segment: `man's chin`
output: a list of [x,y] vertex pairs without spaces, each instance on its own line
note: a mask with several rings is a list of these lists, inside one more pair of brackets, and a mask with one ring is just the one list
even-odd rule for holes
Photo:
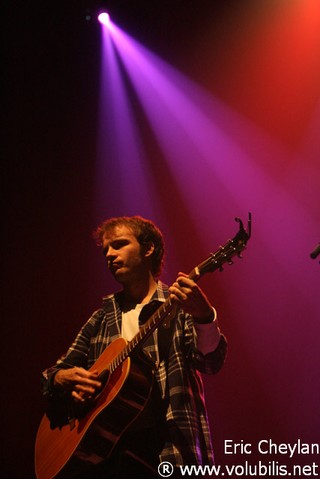
[[124,281],[125,281],[126,276],[127,276],[126,272],[124,268],[119,268],[112,271],[112,274],[115,280],[121,283]]

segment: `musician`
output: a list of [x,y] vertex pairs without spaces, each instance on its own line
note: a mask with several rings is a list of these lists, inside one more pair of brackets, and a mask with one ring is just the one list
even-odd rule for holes
[[180,477],[179,466],[186,464],[213,464],[213,455],[201,377],[201,373],[213,374],[219,371],[224,362],[227,348],[226,340],[219,328],[215,309],[199,286],[184,273],[179,273],[175,282],[169,288],[159,280],[164,256],[164,244],[162,234],[153,222],[138,216],[114,218],[104,221],[95,232],[96,243],[101,247],[109,270],[121,287],[121,291],[105,297],[101,306],[84,325],[66,354],[57,363],[42,374],[43,393],[48,399],[48,413],[53,427],[60,425],[71,415],[74,407],[89,404],[103,385],[96,369],[89,370],[107,346],[120,336],[129,341],[136,335],[141,325],[169,296],[176,305],[173,318],[169,323],[161,324],[143,343],[139,353],[154,372],[154,379],[149,398],[142,411],[124,432],[109,458],[100,462],[95,454],[80,458],[75,454],[64,469],[60,477],[124,479],[131,477],[148,478],[159,478],[157,468],[162,461],[169,461],[177,471],[172,477]]

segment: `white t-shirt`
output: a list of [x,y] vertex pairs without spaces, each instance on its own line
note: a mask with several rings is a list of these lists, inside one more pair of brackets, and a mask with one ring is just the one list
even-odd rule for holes
[[139,315],[144,305],[145,304],[138,304],[131,309],[127,311],[122,313],[122,321],[121,334],[123,338],[129,341],[139,332]]

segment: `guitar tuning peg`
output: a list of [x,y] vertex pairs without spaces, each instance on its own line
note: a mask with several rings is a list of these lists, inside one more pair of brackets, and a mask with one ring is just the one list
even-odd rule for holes
[[233,265],[234,264],[233,260],[230,259],[228,262],[228,265]]
[[239,259],[242,259],[243,257],[241,253],[239,251],[238,255],[237,255]]

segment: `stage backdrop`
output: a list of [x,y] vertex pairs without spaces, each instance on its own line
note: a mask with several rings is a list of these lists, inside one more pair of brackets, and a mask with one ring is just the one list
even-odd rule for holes
[[311,453],[312,443],[319,443],[319,419],[320,259],[310,259],[310,253],[320,240],[319,188],[320,122],[320,6],[318,0],[238,1],[161,1],[108,1],[113,23],[107,30],[95,21],[96,2],[62,1],[19,6],[8,5],[3,13],[4,32],[3,145],[3,310],[2,359],[4,379],[2,386],[2,477],[33,479],[33,450],[36,431],[45,407],[40,391],[40,373],[65,352],[80,327],[101,303],[101,297],[117,287],[109,278],[103,256],[92,240],[92,232],[100,221],[110,216],[139,214],[155,220],[166,235],[167,251],[163,280],[170,284],[180,270],[187,272],[238,232],[237,216],[247,225],[248,212],[252,212],[252,235],[242,259],[202,279],[201,284],[218,311],[220,325],[229,340],[229,351],[225,367],[216,377],[204,377],[207,404],[217,465],[233,467],[233,476],[249,477],[255,464],[261,476],[278,477],[285,466],[290,473],[296,465],[304,466],[300,475],[318,476],[319,455]]

